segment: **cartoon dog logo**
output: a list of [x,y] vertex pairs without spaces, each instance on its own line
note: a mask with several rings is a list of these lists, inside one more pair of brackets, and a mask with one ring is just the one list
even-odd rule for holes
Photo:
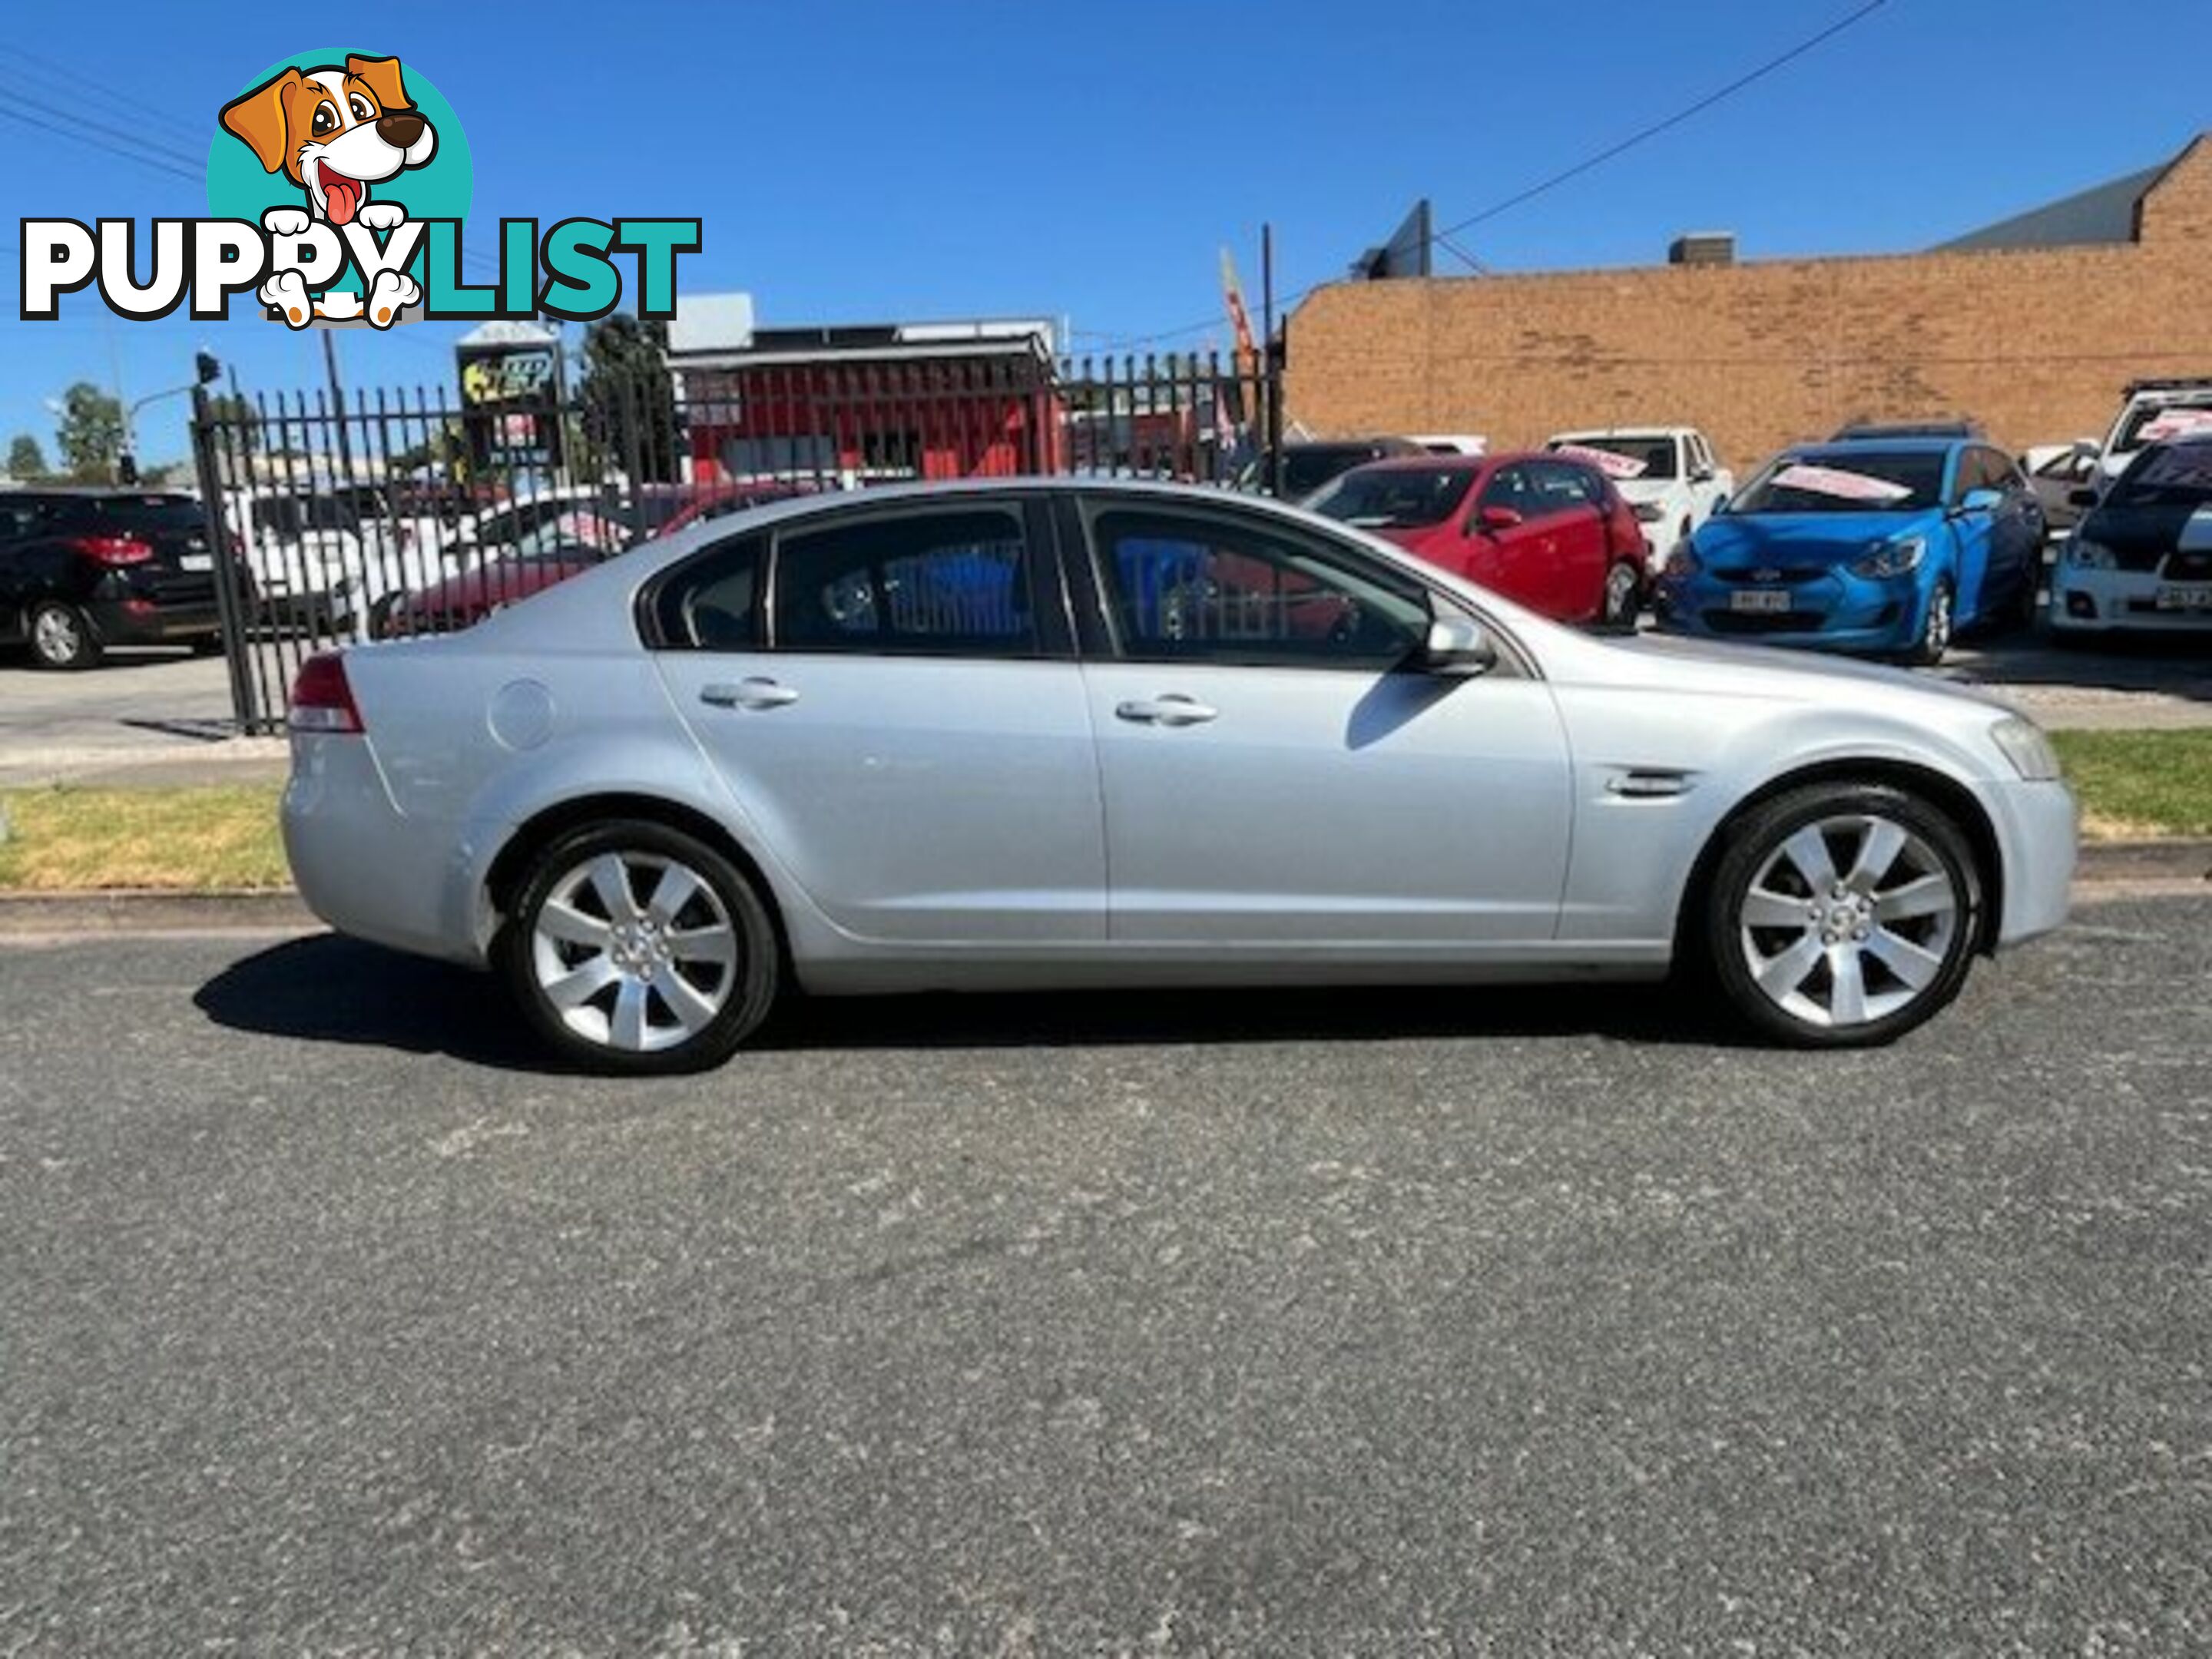
[[[398,58],[348,56],[343,64],[303,70],[291,67],[223,106],[221,125],[252,149],[265,173],[281,173],[305,191],[306,208],[273,208],[263,215],[264,228],[275,235],[301,235],[318,219],[339,228],[357,221],[372,231],[391,231],[406,220],[405,208],[395,200],[370,201],[371,187],[428,162],[437,149],[436,130],[408,100]],[[421,297],[417,283],[400,271],[380,272],[367,298],[336,289],[311,301],[296,270],[272,277],[259,291],[263,302],[281,311],[293,327],[305,326],[312,314],[333,321],[367,318],[380,328]]]

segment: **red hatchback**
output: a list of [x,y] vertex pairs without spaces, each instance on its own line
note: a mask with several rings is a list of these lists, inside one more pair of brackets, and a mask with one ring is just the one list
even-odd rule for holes
[[1558,621],[1625,627],[1632,624],[1640,605],[1645,570],[1644,534],[1631,507],[1604,477],[1590,466],[1549,454],[1508,453],[1486,457],[1429,457],[1387,460],[1361,466],[1341,476],[1304,503],[1314,512],[1382,536],[1417,556]]

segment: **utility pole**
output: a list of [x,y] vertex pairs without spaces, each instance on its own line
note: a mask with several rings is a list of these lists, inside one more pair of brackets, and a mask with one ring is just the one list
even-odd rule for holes
[[1275,331],[1273,272],[1273,269],[1272,223],[1262,223],[1261,258],[1264,359],[1267,391],[1265,447],[1267,459],[1268,494],[1279,499],[1282,491],[1283,476],[1281,400],[1281,359]]
[[349,484],[355,482],[345,420],[343,396],[335,341],[335,330],[326,325],[321,331],[335,424],[336,445],[343,483]]

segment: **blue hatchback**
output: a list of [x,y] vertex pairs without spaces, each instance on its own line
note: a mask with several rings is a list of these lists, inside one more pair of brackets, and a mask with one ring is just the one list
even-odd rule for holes
[[2008,456],[1979,441],[1933,438],[1835,442],[1793,449],[1778,455],[1674,553],[1656,592],[1659,626],[1672,632],[1939,661],[1959,629],[2033,619],[2045,532],[2040,506]]

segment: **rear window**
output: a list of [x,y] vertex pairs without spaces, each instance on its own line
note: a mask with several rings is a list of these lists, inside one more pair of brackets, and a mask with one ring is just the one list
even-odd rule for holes
[[1310,504],[1313,512],[1361,528],[1397,528],[1433,526],[1449,518],[1464,500],[1476,475],[1473,468],[1394,468],[1356,469],[1340,477]]
[[59,517],[70,526],[89,527],[116,534],[205,534],[206,517],[201,503],[189,497],[153,495],[84,498],[70,502]]

